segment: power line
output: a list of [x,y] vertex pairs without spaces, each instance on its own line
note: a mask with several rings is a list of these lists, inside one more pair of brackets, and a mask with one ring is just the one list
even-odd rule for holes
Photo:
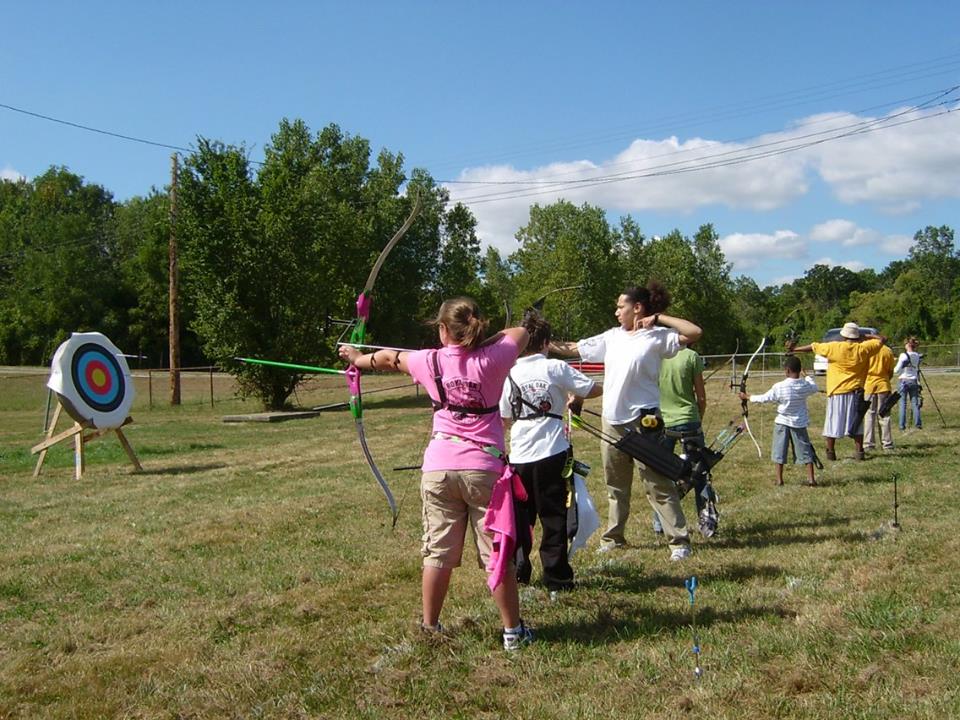
[[[650,135],[663,130],[674,132],[679,129],[700,126],[724,119],[733,119],[766,110],[781,109],[807,104],[814,101],[831,99],[957,72],[955,67],[960,66],[960,52],[927,60],[882,70],[860,76],[778,93],[760,98],[749,104],[740,102],[693,110],[659,118],[651,124],[640,126],[624,126],[599,135],[592,133],[575,135],[563,140],[505,150],[498,153],[488,153],[477,158],[487,162],[500,158],[515,158],[538,153],[591,146],[623,138]],[[473,157],[452,158],[432,167],[459,167],[472,163]],[[584,143],[579,138],[587,138]]]
[[193,151],[191,149],[183,147],[150,140],[98,128],[46,115],[32,111],[1,103],[0,108],[4,108],[19,113],[41,119],[60,124],[107,136],[134,142],[188,153]]
[[[59,124],[103,135],[141,144],[173,150],[184,153],[193,153],[194,149],[147,139],[78,123],[6,104],[0,102],[0,107],[9,110],[29,116]],[[262,161],[247,159],[251,164],[264,165]]]
[[[841,127],[801,136],[793,136],[778,140],[691,159],[649,166],[643,170],[597,176],[590,178],[555,182],[547,189],[529,192],[525,190],[511,190],[457,198],[453,201],[471,205],[552,194],[564,190],[583,189],[616,182],[694,172],[741,164],[791,152],[855,135],[866,134],[884,129],[935,118],[950,113],[951,109],[901,122],[891,121],[921,109],[957,90],[956,86],[945,91],[931,101],[883,118],[855,123]],[[797,143],[788,147],[773,151],[755,152],[759,149],[786,143]],[[820,136],[829,133],[829,137],[798,143],[796,141]],[[723,160],[716,159],[741,153],[745,154]],[[941,101],[938,105],[946,105],[947,101]]]
[[[503,153],[483,156],[484,161],[501,157],[517,157],[543,151],[559,150],[597,144],[629,136],[647,135],[664,128],[671,130],[754,114],[759,110],[784,108],[817,100],[829,99],[954,72],[960,64],[960,53],[953,53],[930,59],[884,69],[863,75],[787,91],[759,98],[752,103],[732,103],[705,110],[699,109],[660,119],[656,124],[639,129],[627,126],[602,134],[588,133],[536,146],[527,146]],[[0,107],[21,114],[78,129],[141,144],[189,153],[194,152],[191,148],[95,127],[3,103]],[[589,138],[586,143],[570,143],[580,137]],[[262,166],[264,162],[247,158],[249,163]],[[456,162],[448,161],[438,167],[456,166]],[[692,123],[682,124],[689,118],[696,120]],[[457,181],[441,181],[449,184]],[[467,158],[461,164],[469,162]]]
[[[551,174],[550,178],[521,180],[464,180],[438,179],[437,184],[476,186],[548,186],[560,184],[555,178],[583,174],[583,168]],[[929,98],[932,94],[935,99],[954,88],[941,88],[934,91],[889,101],[852,111],[848,114],[857,115],[892,106],[897,106],[923,98]],[[703,148],[688,148],[681,150],[676,150],[646,157],[642,159],[618,162],[595,168],[597,170],[608,170],[613,168],[638,165],[656,159],[698,152]],[[831,122],[833,117],[804,123],[796,128],[797,130],[816,126]],[[716,142],[731,144],[744,142],[759,136],[751,135]],[[569,182],[585,182],[606,175],[589,178],[581,178]],[[925,103],[921,103],[916,107],[922,107]]]

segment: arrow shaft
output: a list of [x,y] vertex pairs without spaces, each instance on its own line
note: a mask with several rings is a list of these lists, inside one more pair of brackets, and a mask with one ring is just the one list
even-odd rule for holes
[[239,358],[234,358],[242,363],[268,366],[314,373],[344,375],[346,371],[309,365],[275,361],[250,358]]

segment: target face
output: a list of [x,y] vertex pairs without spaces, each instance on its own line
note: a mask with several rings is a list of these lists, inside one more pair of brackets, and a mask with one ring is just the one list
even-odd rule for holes
[[101,345],[87,342],[74,352],[71,364],[71,378],[78,393],[87,405],[101,412],[111,412],[120,406],[124,397],[126,382],[115,356],[108,354]]
[[70,339],[61,345],[54,357],[48,387],[57,392],[65,409],[78,422],[89,421],[99,428],[119,427],[127,417],[133,398],[133,389],[127,364],[120,352],[106,337],[99,333],[75,333]]

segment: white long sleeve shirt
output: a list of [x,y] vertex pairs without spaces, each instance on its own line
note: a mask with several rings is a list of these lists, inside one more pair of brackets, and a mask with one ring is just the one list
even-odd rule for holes
[[817,393],[818,389],[814,377],[807,376],[803,378],[788,378],[773,385],[770,390],[763,394],[750,396],[750,401],[759,403],[778,402],[777,415],[774,422],[793,428],[806,428],[809,423],[809,417],[806,401],[807,397]]

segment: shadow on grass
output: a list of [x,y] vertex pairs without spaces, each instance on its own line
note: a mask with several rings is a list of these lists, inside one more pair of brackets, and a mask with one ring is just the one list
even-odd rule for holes
[[156,447],[146,446],[137,448],[137,454],[141,457],[161,456],[172,455],[193,451],[218,450],[227,448],[224,444],[209,443],[191,442],[182,445],[178,445],[170,447]]
[[228,465],[224,463],[209,463],[203,464],[169,467],[165,468],[146,468],[141,472],[136,474],[142,476],[157,475],[183,475],[225,468]]
[[[646,637],[662,635],[664,631],[687,632],[692,618],[688,610],[671,610],[653,609],[640,600],[659,588],[675,588],[681,595],[685,590],[685,577],[658,572],[645,572],[642,567],[628,563],[610,563],[597,568],[592,573],[581,575],[577,585],[584,591],[594,591],[587,616],[552,622],[537,627],[537,637],[544,642],[578,642],[588,645],[615,643]],[[731,610],[717,610],[707,606],[697,608],[697,625],[702,628],[720,624],[733,624],[752,619],[773,618],[793,619],[797,614],[791,609],[774,605],[743,605]],[[757,578],[778,578],[784,573],[782,567],[766,564],[737,564],[697,572],[701,584],[709,585],[715,582],[742,582]]]
[[[641,608],[627,602],[614,599],[610,602],[598,603],[591,618],[554,622],[537,628],[537,639],[544,642],[578,642],[588,645],[619,643],[643,637],[661,636],[665,630],[677,633],[689,632],[691,617],[690,612],[656,610],[647,607]],[[698,608],[696,625],[702,629],[721,624],[736,624],[746,620],[767,618],[794,619],[797,613],[789,609],[770,605],[741,606],[735,610],[716,610],[708,606]]]
[[897,471],[902,479],[907,474],[901,470],[890,469],[889,471],[878,474],[871,473],[856,477],[852,477],[847,480],[845,484],[880,485],[890,485],[892,488],[892,474]]
[[862,538],[856,531],[842,532],[835,531],[824,533],[822,529],[840,525],[847,525],[857,518],[851,517],[825,517],[812,520],[799,520],[779,522],[760,522],[747,525],[736,525],[730,528],[722,528],[723,534],[711,539],[710,546],[729,549],[755,547],[765,547],[804,543],[813,544],[831,540],[858,541]]
[[[629,593],[646,593],[665,587],[684,588],[684,578],[671,574],[646,572],[641,566],[627,563],[613,563],[594,569],[589,575],[581,575],[577,582],[580,588]],[[718,581],[740,582],[755,578],[773,578],[781,576],[784,571],[779,566],[769,565],[750,565],[736,564],[696,573],[702,584]]]

